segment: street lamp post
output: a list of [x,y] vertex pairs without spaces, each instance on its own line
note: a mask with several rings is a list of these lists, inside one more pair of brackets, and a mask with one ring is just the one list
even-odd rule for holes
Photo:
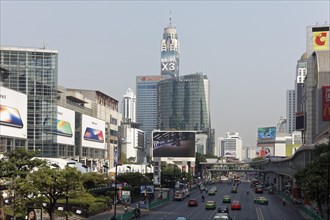
[[117,197],[117,162],[115,165],[115,186],[114,201],[114,215],[111,219],[111,220],[115,220],[117,219],[116,214]]
[[176,166],[174,162],[173,167],[173,200],[175,196],[175,166]]
[[111,220],[115,220],[117,219],[116,214],[117,197],[117,178],[118,172],[117,174],[118,169],[117,171],[118,165],[118,150],[116,146],[114,148],[114,155],[115,171],[115,188],[114,203],[114,215],[111,219]]

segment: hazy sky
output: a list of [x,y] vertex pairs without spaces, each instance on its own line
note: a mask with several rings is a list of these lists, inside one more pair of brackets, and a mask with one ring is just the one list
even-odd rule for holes
[[216,137],[225,136],[226,131],[238,131],[245,145],[256,145],[258,127],[276,126],[281,116],[285,117],[286,91],[294,88],[295,70],[297,62],[306,49],[306,27],[311,25],[329,23],[329,1],[165,1],[8,1],[0,0],[1,14],[0,45],[38,48],[43,46],[43,41],[47,44],[46,49],[57,50],[59,55],[58,73],[59,85],[69,88],[76,88],[98,90],[120,101],[128,88],[136,92],[135,85],[136,75],[160,75],[160,43],[164,28],[168,25],[170,10],[172,14],[172,23],[176,26],[181,48],[180,61],[180,75],[202,72],[207,75],[211,85],[211,123],[216,132]]

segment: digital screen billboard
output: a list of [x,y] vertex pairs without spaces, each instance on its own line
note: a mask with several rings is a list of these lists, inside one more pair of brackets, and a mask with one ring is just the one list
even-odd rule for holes
[[105,149],[106,144],[105,143],[105,121],[98,119],[97,118],[85,115],[82,115],[82,146],[85,147],[97,148],[101,149]]
[[21,138],[27,139],[27,95],[23,94],[13,90],[0,86],[0,136],[7,136]]
[[153,157],[195,157],[195,132],[193,131],[152,131],[153,151]]
[[275,140],[276,138],[276,127],[264,127],[262,128],[258,128],[258,141],[266,141]]

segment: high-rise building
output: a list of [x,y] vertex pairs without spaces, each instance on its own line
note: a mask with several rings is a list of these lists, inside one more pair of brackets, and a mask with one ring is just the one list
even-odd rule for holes
[[177,32],[176,31],[176,27],[172,26],[171,16],[170,18],[169,25],[165,28],[164,29],[163,37],[161,41],[161,75],[167,75],[172,77],[176,77],[179,76],[179,63],[180,49]]
[[241,137],[240,137],[238,132],[227,132],[224,140],[225,142],[224,146],[225,150],[225,154],[224,157],[229,158],[236,158],[241,161],[243,156],[242,153],[242,142]]
[[159,103],[158,128],[161,130],[168,130],[173,129],[180,130],[184,130],[205,131],[210,129],[210,95],[209,82],[207,76],[201,73],[192,74],[163,80],[158,83],[159,89]]
[[157,129],[157,112],[158,108],[157,103],[158,105],[157,98],[157,89],[158,91],[157,83],[162,80],[170,76],[154,76],[148,75],[150,76],[136,76],[136,111],[137,123],[140,124],[140,129],[146,133],[146,156],[149,162],[152,155],[152,140],[151,142],[152,134],[152,130]]
[[[188,75],[166,79],[158,82],[158,123],[158,129],[163,130],[190,130],[204,132],[207,134],[210,141],[212,133],[210,118],[210,88],[207,76],[201,73],[197,73]],[[206,149],[206,153],[214,153],[214,140],[209,142]]]
[[58,52],[53,50],[30,48],[12,47],[0,46],[0,86],[7,89],[18,92],[9,92],[10,96],[2,93],[4,89],[1,90],[1,104],[5,103],[3,99],[7,99],[6,103],[15,102],[15,100],[8,100],[8,98],[22,97],[18,93],[27,95],[27,104],[26,109],[21,108],[17,110],[27,111],[27,119],[25,119],[24,124],[20,124],[23,129],[27,129],[27,136],[23,137],[10,136],[2,133],[10,128],[12,130],[8,133],[16,134],[13,128],[17,129],[19,125],[13,125],[7,124],[6,127],[0,126],[0,133],[1,145],[7,150],[11,150],[17,147],[26,146],[31,150],[38,150],[43,157],[56,157],[59,150],[56,143],[57,135],[48,131],[46,126],[44,126],[47,120],[56,118],[57,106]]
[[136,122],[136,97],[132,89],[129,88],[126,92],[126,93],[123,98],[122,103],[122,113],[123,119],[130,119],[132,123],[133,122]]
[[296,105],[295,90],[287,90],[286,95],[286,132],[287,134],[291,134],[294,130],[295,131],[295,119],[296,108],[295,110]]

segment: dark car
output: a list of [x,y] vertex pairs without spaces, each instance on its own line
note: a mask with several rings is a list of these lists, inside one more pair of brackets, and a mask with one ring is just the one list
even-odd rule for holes
[[219,206],[218,211],[218,213],[229,213],[229,208],[226,206]]
[[188,202],[188,207],[198,206],[198,202],[197,199],[190,199]]

